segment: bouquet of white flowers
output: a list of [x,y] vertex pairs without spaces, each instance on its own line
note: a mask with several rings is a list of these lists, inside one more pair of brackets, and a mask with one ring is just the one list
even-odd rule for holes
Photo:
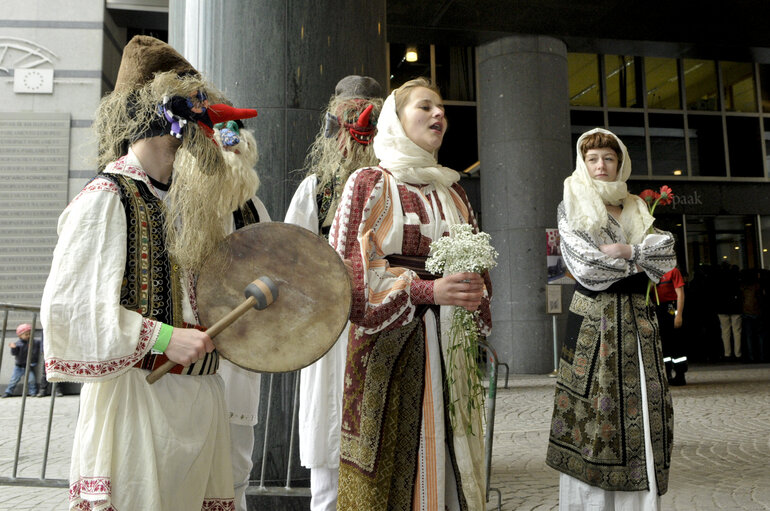
[[[448,403],[452,427],[456,429],[456,404],[459,400],[457,396],[453,395],[459,366],[465,368],[465,372],[460,372],[459,376],[466,379],[465,385],[469,393],[465,415],[470,418],[475,412],[483,417],[484,395],[484,388],[481,383],[482,375],[477,361],[479,333],[477,320],[479,311],[471,312],[462,307],[454,307],[449,335],[447,348],[446,373],[448,393]],[[445,276],[457,273],[468,272],[481,273],[495,266],[498,253],[491,245],[489,234],[482,232],[474,234],[470,224],[458,224],[450,226],[450,235],[431,242],[429,256],[426,262],[426,269],[433,274]],[[468,434],[473,434],[472,421],[462,424]]]

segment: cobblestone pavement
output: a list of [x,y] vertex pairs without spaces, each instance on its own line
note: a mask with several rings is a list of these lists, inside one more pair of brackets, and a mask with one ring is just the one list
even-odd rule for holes
[[[661,499],[665,511],[770,510],[770,366],[745,366],[695,367],[688,374],[688,386],[672,388],[675,411],[675,441],[668,493]],[[558,508],[558,473],[546,466],[544,461],[551,410],[554,380],[546,376],[511,376],[509,389],[499,388],[497,398],[491,487],[500,489],[503,510],[554,510]],[[50,398],[28,398],[26,405],[17,477],[39,479],[41,475],[46,426],[50,408]],[[56,398],[45,478],[66,479],[78,402],[77,395]],[[66,510],[67,489],[0,485],[0,510]],[[21,398],[0,399],[0,478],[11,478],[21,404]],[[492,492],[489,509],[497,509],[497,496]]]
[[[669,491],[662,499],[662,510],[692,511],[733,510],[770,510],[770,366],[744,366],[696,367],[687,373],[688,386],[671,388],[675,414],[674,448],[670,473]],[[519,376],[511,379],[509,388],[498,390],[493,449],[491,486],[502,491],[502,510],[558,510],[558,473],[545,465],[544,460],[550,424],[554,379],[541,376]]]

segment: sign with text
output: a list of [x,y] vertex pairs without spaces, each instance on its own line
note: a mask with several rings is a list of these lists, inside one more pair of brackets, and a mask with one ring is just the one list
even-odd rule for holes
[[[0,118],[0,216],[3,220],[0,226],[0,302],[37,306],[40,302],[44,285],[50,269],[52,253],[57,239],[56,228],[58,217],[67,203],[68,187],[70,132],[70,116],[66,113],[22,113],[4,112]],[[29,321],[29,313],[10,313],[9,328],[15,327],[15,321]]]

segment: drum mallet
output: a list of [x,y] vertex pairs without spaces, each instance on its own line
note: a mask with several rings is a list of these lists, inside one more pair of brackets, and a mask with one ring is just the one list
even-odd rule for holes
[[[258,310],[265,309],[278,298],[278,286],[268,277],[262,276],[251,283],[244,289],[244,295],[247,299],[205,331],[212,339],[233,322],[253,307]],[[146,382],[152,384],[178,364],[169,360],[155,370],[146,377]]]

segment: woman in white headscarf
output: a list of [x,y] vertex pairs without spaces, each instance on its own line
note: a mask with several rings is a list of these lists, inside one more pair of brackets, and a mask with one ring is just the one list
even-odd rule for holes
[[628,192],[626,182],[631,172],[631,163],[626,147],[614,133],[598,128],[583,134],[578,140],[576,169],[564,182],[564,199],[557,209],[562,253],[568,268],[577,281],[568,317],[566,334],[561,354],[546,464],[560,471],[560,510],[660,510],[660,496],[667,491],[673,432],[673,415],[655,310],[645,297],[649,281],[656,282],[675,265],[674,242],[672,234],[652,228],[653,219],[642,199]]
[[[482,510],[485,504],[484,449],[480,423],[476,422],[470,435],[462,428],[452,429],[445,404],[443,360],[448,338],[441,320],[451,305],[479,311],[481,332],[487,334],[492,326],[488,298],[492,288],[487,274],[461,273],[436,279],[423,269],[431,241],[447,235],[451,224],[468,223],[477,229],[475,217],[455,171],[439,165],[435,159],[447,127],[442,100],[437,90],[422,78],[405,83],[385,100],[373,146],[381,165],[357,170],[348,180],[330,232],[330,244],[353,266],[353,300],[344,392],[338,510],[369,509]],[[462,397],[455,407],[457,415],[465,413],[465,378],[458,378],[453,394]]]

